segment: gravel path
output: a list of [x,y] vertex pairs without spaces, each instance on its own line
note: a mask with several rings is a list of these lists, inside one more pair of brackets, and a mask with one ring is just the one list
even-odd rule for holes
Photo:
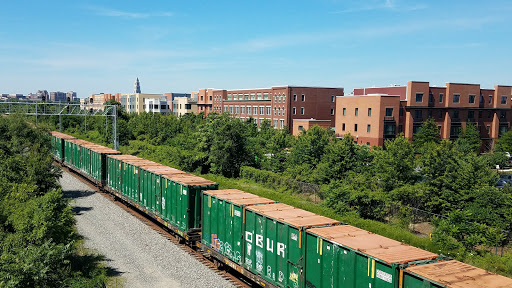
[[145,224],[83,183],[71,174],[64,172],[60,182],[67,197],[73,198],[72,204],[76,213],[77,227],[78,231],[85,239],[85,246],[98,252],[107,258],[107,264],[124,278],[126,287],[234,287],[230,283]]

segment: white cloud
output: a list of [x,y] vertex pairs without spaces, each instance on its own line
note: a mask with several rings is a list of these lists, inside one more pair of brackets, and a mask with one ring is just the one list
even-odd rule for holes
[[112,9],[104,7],[94,6],[89,6],[85,8],[91,11],[95,14],[99,16],[112,17],[116,17],[130,19],[138,19],[154,17],[170,17],[174,15],[172,12],[148,12],[144,13],[140,12],[132,12],[120,10]]

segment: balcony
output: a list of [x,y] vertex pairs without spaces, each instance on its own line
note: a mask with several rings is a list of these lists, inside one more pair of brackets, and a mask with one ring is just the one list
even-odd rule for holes
[[384,121],[391,121],[395,122],[395,120],[394,116],[385,116],[384,119]]

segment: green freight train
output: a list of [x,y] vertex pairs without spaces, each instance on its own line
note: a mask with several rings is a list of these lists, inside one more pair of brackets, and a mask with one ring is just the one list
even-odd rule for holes
[[194,248],[201,250],[205,256],[219,264],[231,268],[264,287],[320,288],[335,287],[362,288],[437,288],[443,287],[462,288],[490,287],[499,288],[512,287],[512,279],[508,278],[420,249],[399,242],[316,214],[235,189],[218,190],[218,184],[200,177],[151,161],[114,150],[58,132],[51,132],[51,147],[53,156],[57,161],[148,216],[160,222]]

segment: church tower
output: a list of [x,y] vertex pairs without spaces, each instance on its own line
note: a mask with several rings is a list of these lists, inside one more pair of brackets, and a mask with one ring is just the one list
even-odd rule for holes
[[134,93],[141,93],[140,84],[138,77],[137,78],[134,85]]

